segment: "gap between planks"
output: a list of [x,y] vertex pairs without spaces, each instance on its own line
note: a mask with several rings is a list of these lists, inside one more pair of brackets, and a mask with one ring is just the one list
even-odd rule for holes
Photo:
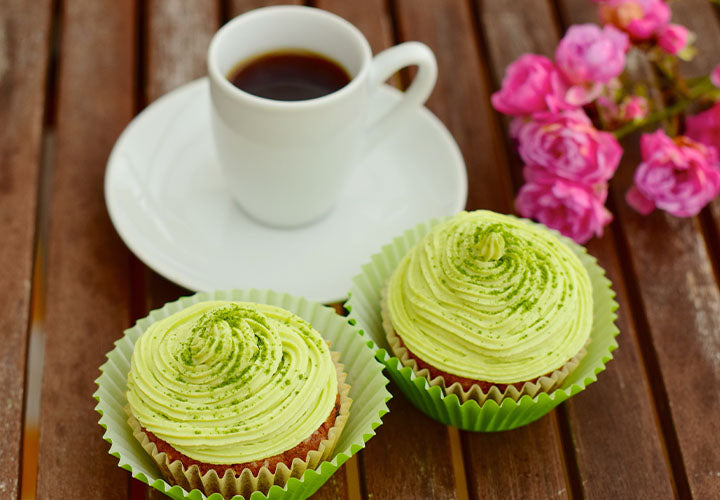
[[39,177],[35,248],[32,281],[32,290],[30,310],[30,326],[28,342],[26,370],[26,386],[24,402],[23,440],[22,457],[22,470],[20,496],[21,500],[31,500],[35,498],[36,490],[39,444],[39,424],[45,344],[45,331],[44,327],[45,307],[46,261],[48,244],[49,208],[49,199],[51,188],[52,170],[54,159],[55,144],[53,131],[45,130],[43,140],[40,173]]
[[[670,400],[662,373],[660,359],[645,308],[639,281],[640,276],[635,268],[631,250],[625,229],[621,223],[622,216],[615,200],[622,199],[617,193],[617,184],[611,183],[607,203],[609,209],[617,216],[611,225],[619,266],[624,280],[631,320],[635,328],[642,367],[647,377],[653,412],[664,457],[675,496],[682,498],[691,498],[691,490],[680,443],[670,407]],[[571,25],[588,19],[597,24],[596,6],[583,5],[581,12],[573,12],[578,6],[577,1],[569,0],[554,0],[553,4],[558,18],[562,19],[561,34]],[[695,222],[708,250],[712,251],[712,244],[707,239],[707,233],[701,230],[699,217]],[[717,269],[712,254],[708,254],[713,269]],[[634,70],[647,73],[644,67]]]
[[21,469],[20,500],[32,500],[36,499],[39,446],[39,425],[45,345],[44,319],[45,315],[45,290],[48,247],[49,212],[55,154],[55,135],[54,130],[58,64],[58,39],[60,31],[60,0],[54,0],[50,7],[50,33],[48,39],[48,59],[46,65],[42,142],[38,180],[34,247],[29,329],[26,352],[27,360],[26,365],[23,420],[23,437],[21,457]]
[[[583,498],[582,478],[579,469],[569,421],[564,405],[561,405],[543,418],[552,418],[556,432],[559,454],[563,458],[562,468],[568,494],[572,498]],[[469,6],[475,43],[486,80],[486,88],[491,92],[498,89],[497,82],[501,81],[503,75],[500,70],[491,64],[492,59],[489,49],[489,41],[485,39],[479,3],[475,0],[466,0]],[[502,133],[500,138],[508,158],[515,154],[513,146],[506,133]],[[518,188],[521,179],[515,169],[510,168],[509,177],[514,191]],[[505,131],[506,127],[498,113],[493,111],[492,115],[497,124],[498,130]],[[553,27],[557,30],[561,29],[559,12],[553,12]],[[490,101],[490,95],[485,95],[486,100]]]
[[447,426],[447,430],[448,434],[451,453],[452,464],[457,500],[469,500],[469,492],[467,482],[467,478],[461,440],[459,431],[456,427]]
[[[669,398],[663,380],[658,357],[653,341],[638,285],[637,273],[632,263],[631,253],[624,230],[618,221],[613,221],[610,227],[615,241],[618,258],[618,264],[624,277],[627,302],[630,308],[630,318],[635,328],[640,356],[640,361],[647,377],[652,409],[661,443],[664,458],[675,497],[690,498],[690,491],[678,437],[675,431],[669,406]],[[616,214],[614,198],[608,195],[608,208]],[[653,385],[650,381],[657,381]]]

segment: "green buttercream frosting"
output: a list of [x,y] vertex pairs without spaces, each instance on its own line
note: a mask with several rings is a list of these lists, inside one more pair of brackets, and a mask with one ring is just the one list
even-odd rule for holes
[[238,464],[267,458],[291,449],[310,436],[328,417],[335,403],[338,391],[336,370],[327,345],[319,333],[301,318],[281,308],[263,304],[215,301],[198,303],[151,325],[137,341],[131,361],[127,397],[132,412],[142,426],[190,458],[209,464]]
[[592,324],[593,306],[591,283],[586,270],[571,249],[545,228],[528,221],[483,210],[463,213],[437,226],[405,256],[392,276],[388,286],[387,307],[393,328],[414,356],[445,372],[474,380],[498,383],[511,383],[531,380],[559,368],[576,355],[588,340]]

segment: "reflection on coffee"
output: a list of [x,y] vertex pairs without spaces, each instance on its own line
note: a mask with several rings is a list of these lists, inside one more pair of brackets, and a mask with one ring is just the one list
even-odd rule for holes
[[285,101],[296,101],[312,99],[324,96],[340,89],[350,82],[350,75],[339,63],[325,56],[307,50],[285,49],[260,55],[243,62],[228,74],[228,80],[241,90],[263,98]]

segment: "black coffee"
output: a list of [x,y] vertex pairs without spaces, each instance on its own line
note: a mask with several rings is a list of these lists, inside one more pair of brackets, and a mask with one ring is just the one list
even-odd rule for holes
[[322,55],[308,51],[288,49],[263,54],[241,64],[228,75],[229,81],[242,90],[263,98],[286,101],[297,101],[318,98],[339,90],[347,84],[351,79],[347,71],[338,63]]

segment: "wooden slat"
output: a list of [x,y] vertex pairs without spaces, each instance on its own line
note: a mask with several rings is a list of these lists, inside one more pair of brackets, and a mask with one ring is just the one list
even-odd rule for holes
[[[349,2],[342,0],[317,0],[316,6],[330,11],[353,23],[364,35],[369,42],[374,55],[393,45],[392,27],[392,21],[387,10],[387,2],[383,0],[365,0],[361,2]],[[386,82],[402,89],[402,83],[398,73],[392,77]]]
[[[218,27],[220,16],[218,4],[205,2],[170,3],[158,0],[154,0],[148,3],[147,19],[148,29],[146,38],[148,58],[146,68],[145,92],[148,103],[154,100],[178,86],[206,73],[205,65],[207,46]],[[149,269],[145,269],[144,276],[147,297],[146,306],[147,311],[160,307],[165,303],[192,292],[169,282]],[[348,497],[346,476],[344,468],[331,477],[328,481],[316,494],[315,498],[339,499]],[[234,16],[252,8],[262,7],[270,2],[239,2],[230,9],[240,9],[229,13]],[[159,498],[161,495],[152,491],[148,493],[149,498]]]
[[[219,26],[220,16],[220,4],[215,2],[169,2],[158,0],[151,0],[146,3],[145,18],[145,61],[142,105],[146,105],[181,85],[206,74],[206,52],[213,34]],[[135,260],[133,263],[135,280],[134,294],[141,297],[136,303],[133,321],[146,315],[150,310],[162,307],[165,303],[176,300],[181,296],[193,294],[192,292],[170,282]],[[153,488],[147,487],[146,499],[159,499],[167,497]]]
[[[372,498],[448,498],[456,496],[449,438],[446,427],[423,416],[394,387],[393,392],[396,396],[390,403],[390,413],[384,417],[382,426],[360,458],[365,493]],[[343,17],[358,27],[369,41],[374,53],[378,53],[393,44],[392,23],[384,1],[348,2],[340,0],[318,0],[317,6],[331,11]],[[400,79],[396,77],[392,82],[397,85]]]
[[301,5],[305,2],[301,0],[230,0],[227,11],[228,17],[231,18],[250,10],[267,6],[278,5]]
[[63,1],[58,106],[57,153],[52,192],[47,295],[46,343],[40,423],[38,498],[127,498],[128,475],[107,452],[109,446],[103,439],[92,397],[99,366],[129,321],[129,302],[128,253],[113,229],[106,212],[102,189],[105,164],[112,145],[132,115],[134,107],[135,47],[135,3],[91,0]]
[[[487,208],[502,212],[512,212],[512,189],[502,131],[489,103],[489,71],[482,66],[472,14],[468,2],[458,1],[435,2],[431,0],[400,0],[397,5],[397,14],[401,36],[406,40],[416,39],[428,44],[436,53],[439,69],[438,85],[427,105],[446,123],[460,146],[467,164],[469,183],[468,209]],[[564,475],[563,460],[554,412],[533,426],[532,436],[524,429],[504,433],[502,440],[491,434],[463,433],[467,474],[471,496],[504,498],[509,491],[522,491],[527,498],[554,496],[567,490]],[[543,464],[543,474],[534,474],[539,463]],[[516,460],[518,455],[524,456],[528,460]],[[507,474],[512,469],[516,474]]]
[[374,55],[393,45],[392,22],[386,8],[386,2],[382,0],[366,0],[362,2],[349,2],[342,0],[316,0],[316,6],[334,13],[353,23],[364,35],[370,44]]
[[145,97],[148,103],[181,85],[206,74],[206,54],[211,38],[219,26],[220,16],[219,2],[206,2],[149,0],[146,7],[146,28]]
[[638,338],[621,268],[612,236],[608,234],[605,238],[592,240],[587,246],[589,252],[596,257],[612,282],[619,305],[617,325],[621,333],[618,339],[619,348],[614,353],[614,358],[595,384],[565,404],[569,419],[584,494],[589,498],[601,499],[625,496],[636,497],[670,498],[673,494],[673,480],[666,457],[665,443],[657,421],[656,411],[649,384],[657,382],[644,371],[640,345],[644,340]]
[[[623,228],[632,265],[637,277],[637,293],[641,302],[648,331],[643,332],[649,353],[649,367],[658,369],[657,379],[651,381],[655,388],[660,419],[664,424],[670,459],[674,469],[678,492],[682,496],[692,495],[698,498],[714,498],[720,496],[720,455],[714,452],[720,445],[720,420],[707,416],[720,414],[720,397],[716,391],[707,391],[706,387],[713,387],[720,382],[720,295],[698,218],[681,219],[658,211],[647,217],[640,216],[625,203],[624,194],[631,184],[633,171],[640,159],[635,136],[628,148],[617,176],[612,183],[617,215]],[[677,20],[683,19],[700,27],[706,24],[706,16],[718,22],[712,11],[704,9],[703,2],[687,2],[677,5]],[[563,3],[566,18],[570,23],[587,19],[588,12],[575,13],[580,0],[568,0]]]
[[5,1],[0,9],[0,120],[3,124],[0,128],[0,227],[3,233],[3,243],[0,247],[0,359],[0,386],[4,388],[0,411],[0,498],[15,498],[19,496],[23,421],[24,392],[28,334],[30,317],[31,286],[33,267],[38,175],[40,162],[45,82],[47,69],[51,6],[48,0],[27,5],[24,1]]
[[529,425],[512,431],[496,433],[472,434],[468,441],[471,447],[467,454],[467,465],[470,469],[471,491],[480,499],[490,498],[495,499],[518,498],[530,499],[553,498],[570,498],[570,493],[562,475],[563,459],[559,441],[551,435],[556,433],[548,427],[549,418],[544,418]]
[[399,30],[403,40],[419,40],[429,45],[437,55],[439,69],[437,85],[427,104],[430,109],[443,120],[460,146],[467,166],[469,187],[467,208],[487,208],[507,212],[512,209],[512,189],[507,171],[507,161],[497,121],[493,117],[488,98],[487,74],[481,67],[470,10],[467,2],[460,0],[437,2],[430,0],[398,0],[397,5]]
[[[592,498],[605,498],[621,495],[638,496],[646,494],[664,497],[672,495],[672,485],[664,458],[661,437],[655,421],[654,408],[643,369],[635,330],[633,325],[612,235],[607,230],[604,238],[591,240],[588,249],[607,271],[617,293],[620,306],[618,324],[623,334],[618,338],[620,346],[606,373],[601,374],[599,382],[566,404],[583,493]],[[506,67],[523,53],[540,53],[552,58],[559,39],[550,3],[533,0],[523,0],[514,2],[483,2],[480,11],[492,63],[497,72],[495,86],[499,86]],[[513,153],[513,168],[519,171],[521,167],[520,159]]]
[[367,445],[361,456],[362,468],[365,491],[367,498],[432,498],[443,499],[456,497],[452,460],[447,427],[425,416],[407,401],[397,387],[391,384],[389,389],[395,396],[389,403],[390,412],[383,418],[383,424],[377,431],[377,435]]

